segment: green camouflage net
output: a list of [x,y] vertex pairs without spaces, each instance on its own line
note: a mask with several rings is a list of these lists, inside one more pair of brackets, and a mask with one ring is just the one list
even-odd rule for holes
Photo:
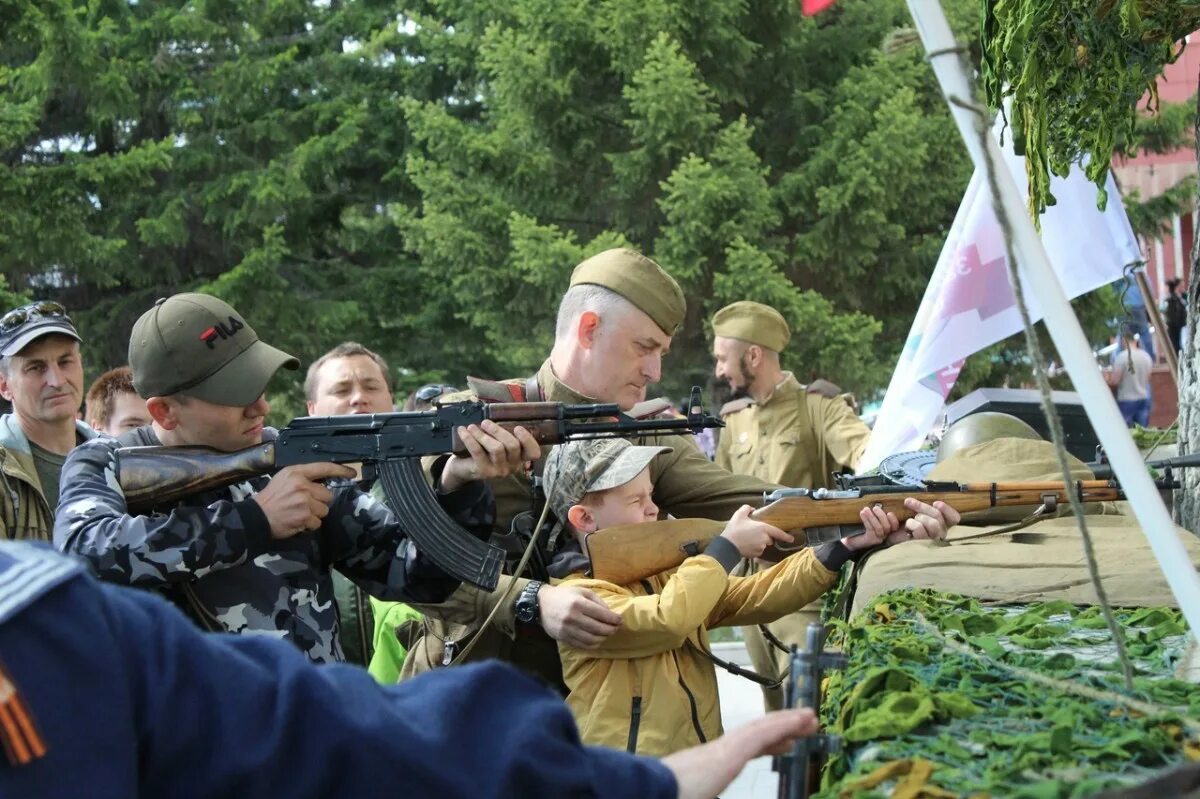
[[832,673],[823,710],[827,727],[844,737],[844,753],[832,759],[823,777],[821,797],[921,797],[996,796],[1047,799],[1089,796],[1102,789],[1142,782],[1157,772],[1200,756],[1200,687],[1173,677],[1187,642],[1186,625],[1178,611],[1162,608],[1117,611],[1136,671],[1136,697],[1125,696],[1108,631],[1099,609],[1056,601],[1027,605],[988,606],[961,595],[922,590],[901,590],[879,595],[872,608],[847,623],[834,622],[849,661],[845,671]]

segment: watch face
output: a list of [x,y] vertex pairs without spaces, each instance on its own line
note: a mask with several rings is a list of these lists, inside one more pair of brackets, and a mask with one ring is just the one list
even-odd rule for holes
[[536,614],[536,606],[531,602],[523,598],[517,602],[516,611],[516,616],[519,621],[526,623],[533,621]]

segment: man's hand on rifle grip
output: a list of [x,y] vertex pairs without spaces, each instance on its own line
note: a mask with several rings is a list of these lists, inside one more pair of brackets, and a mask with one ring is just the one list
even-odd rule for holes
[[280,539],[288,538],[306,530],[317,530],[328,512],[333,496],[323,481],[331,479],[354,479],[356,471],[348,466],[331,463],[313,463],[286,467],[274,475],[263,490],[253,495],[252,499],[259,504],[270,524],[272,538]]
[[470,456],[451,455],[441,473],[440,490],[445,493],[456,490],[469,482],[506,477],[523,470],[528,462],[538,459],[541,455],[540,447],[534,438],[524,427],[514,427],[511,432],[492,420],[485,420],[480,424],[455,429]]

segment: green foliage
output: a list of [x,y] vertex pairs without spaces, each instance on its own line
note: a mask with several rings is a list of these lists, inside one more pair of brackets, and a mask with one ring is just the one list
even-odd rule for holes
[[[404,32],[393,4],[372,2],[317,4],[293,0],[247,3],[85,3],[51,0],[8,4],[0,16],[0,223],[0,270],[19,291],[63,300],[82,327],[91,370],[123,363],[131,323],[156,297],[182,290],[207,289],[228,298],[270,340],[308,361],[343,338],[361,338],[401,365],[408,348],[389,295],[421,302],[407,287],[405,255],[386,209],[412,189],[397,166],[408,140],[397,97],[452,97],[472,64],[459,53],[441,53],[434,64],[419,33]],[[282,395],[282,419],[301,410],[294,380]]]
[[[1162,154],[1195,147],[1193,129],[1196,101],[1194,97],[1185,102],[1159,105],[1156,113],[1139,114],[1135,122],[1133,138],[1119,144],[1119,151],[1126,156],[1134,156],[1143,151]],[[1197,177],[1191,174],[1154,197],[1143,201],[1136,189],[1124,192],[1123,201],[1133,231],[1140,237],[1158,240],[1171,232],[1171,221],[1177,216],[1191,212],[1197,201]]]
[[1195,134],[1193,129],[1197,97],[1193,96],[1186,101],[1159,104],[1153,113],[1139,114],[1135,121],[1133,138],[1120,142],[1119,152],[1127,157],[1133,157],[1144,151],[1161,154],[1171,153],[1177,150],[1194,148]]
[[1114,154],[1120,145],[1134,140],[1140,99],[1149,91],[1152,108],[1157,102],[1156,82],[1166,64],[1174,62],[1181,50],[1177,42],[1200,26],[1200,5],[1166,0],[1064,0],[1052,3],[1041,0],[987,0],[982,29],[983,53],[981,73],[986,101],[995,110],[1011,97],[1010,121],[1016,152],[1027,156],[1030,212],[1035,217],[1055,201],[1049,190],[1050,173],[1065,177],[1072,164],[1087,156],[1086,174],[1102,188]]
[[[23,0],[0,9],[0,269],[18,293],[63,300],[82,327],[91,371],[123,363],[131,322],[160,295],[198,289],[219,293],[243,312],[263,337],[308,362],[342,339],[356,339],[381,352],[394,367],[398,395],[430,379],[460,384],[467,373],[498,377],[530,373],[548,352],[557,302],[574,263],[607,246],[633,245],[659,261],[681,281],[690,303],[685,326],[672,347],[663,393],[675,394],[709,376],[707,318],[726,302],[753,297],[780,307],[796,332],[784,362],[805,380],[819,373],[866,397],[884,388],[966,184],[970,166],[921,51],[890,35],[909,20],[902,0],[844,0],[817,19],[802,18],[792,0],[617,0],[484,4],[459,0],[384,0],[127,3]],[[975,51],[979,8],[972,0],[945,3],[959,36]],[[272,389],[276,422],[300,411],[299,380],[284,374]]]
[[[394,218],[423,274],[449,275],[456,294],[500,299],[453,309],[489,355],[493,374],[528,373],[546,353],[556,304],[574,262],[606,246],[628,242],[657,260],[680,281],[690,302],[685,326],[673,343],[664,389],[675,394],[710,373],[706,321],[719,306],[747,297],[777,305],[797,332],[784,362],[806,379],[817,372],[867,394],[883,388],[966,182],[968,163],[928,68],[917,49],[884,55],[880,43],[908,17],[902,3],[844,1],[818,22],[801,18],[791,2],[691,3],[661,0],[550,4],[525,0],[512,4],[480,33],[454,23],[446,39],[480,36],[480,100],[488,112],[478,119],[463,119],[442,102],[404,104],[415,147],[405,164],[420,197],[419,206],[393,206]],[[969,2],[951,3],[970,32],[976,22]]]

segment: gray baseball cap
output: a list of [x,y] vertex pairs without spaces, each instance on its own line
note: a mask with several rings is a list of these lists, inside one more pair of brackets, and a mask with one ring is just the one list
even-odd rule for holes
[[298,369],[298,359],[259,340],[256,333],[232,307],[215,297],[196,293],[184,293],[160,300],[135,323],[129,345],[129,358],[135,388],[141,397],[168,396],[179,393],[218,405],[241,406],[252,404],[264,392],[268,382],[279,368]]
[[551,509],[562,523],[567,523],[567,510],[580,502],[587,493],[615,488],[625,484],[637,477],[657,454],[671,451],[671,447],[657,446],[636,446],[622,438],[603,438],[569,442],[556,446],[547,459],[543,476],[546,496]]

